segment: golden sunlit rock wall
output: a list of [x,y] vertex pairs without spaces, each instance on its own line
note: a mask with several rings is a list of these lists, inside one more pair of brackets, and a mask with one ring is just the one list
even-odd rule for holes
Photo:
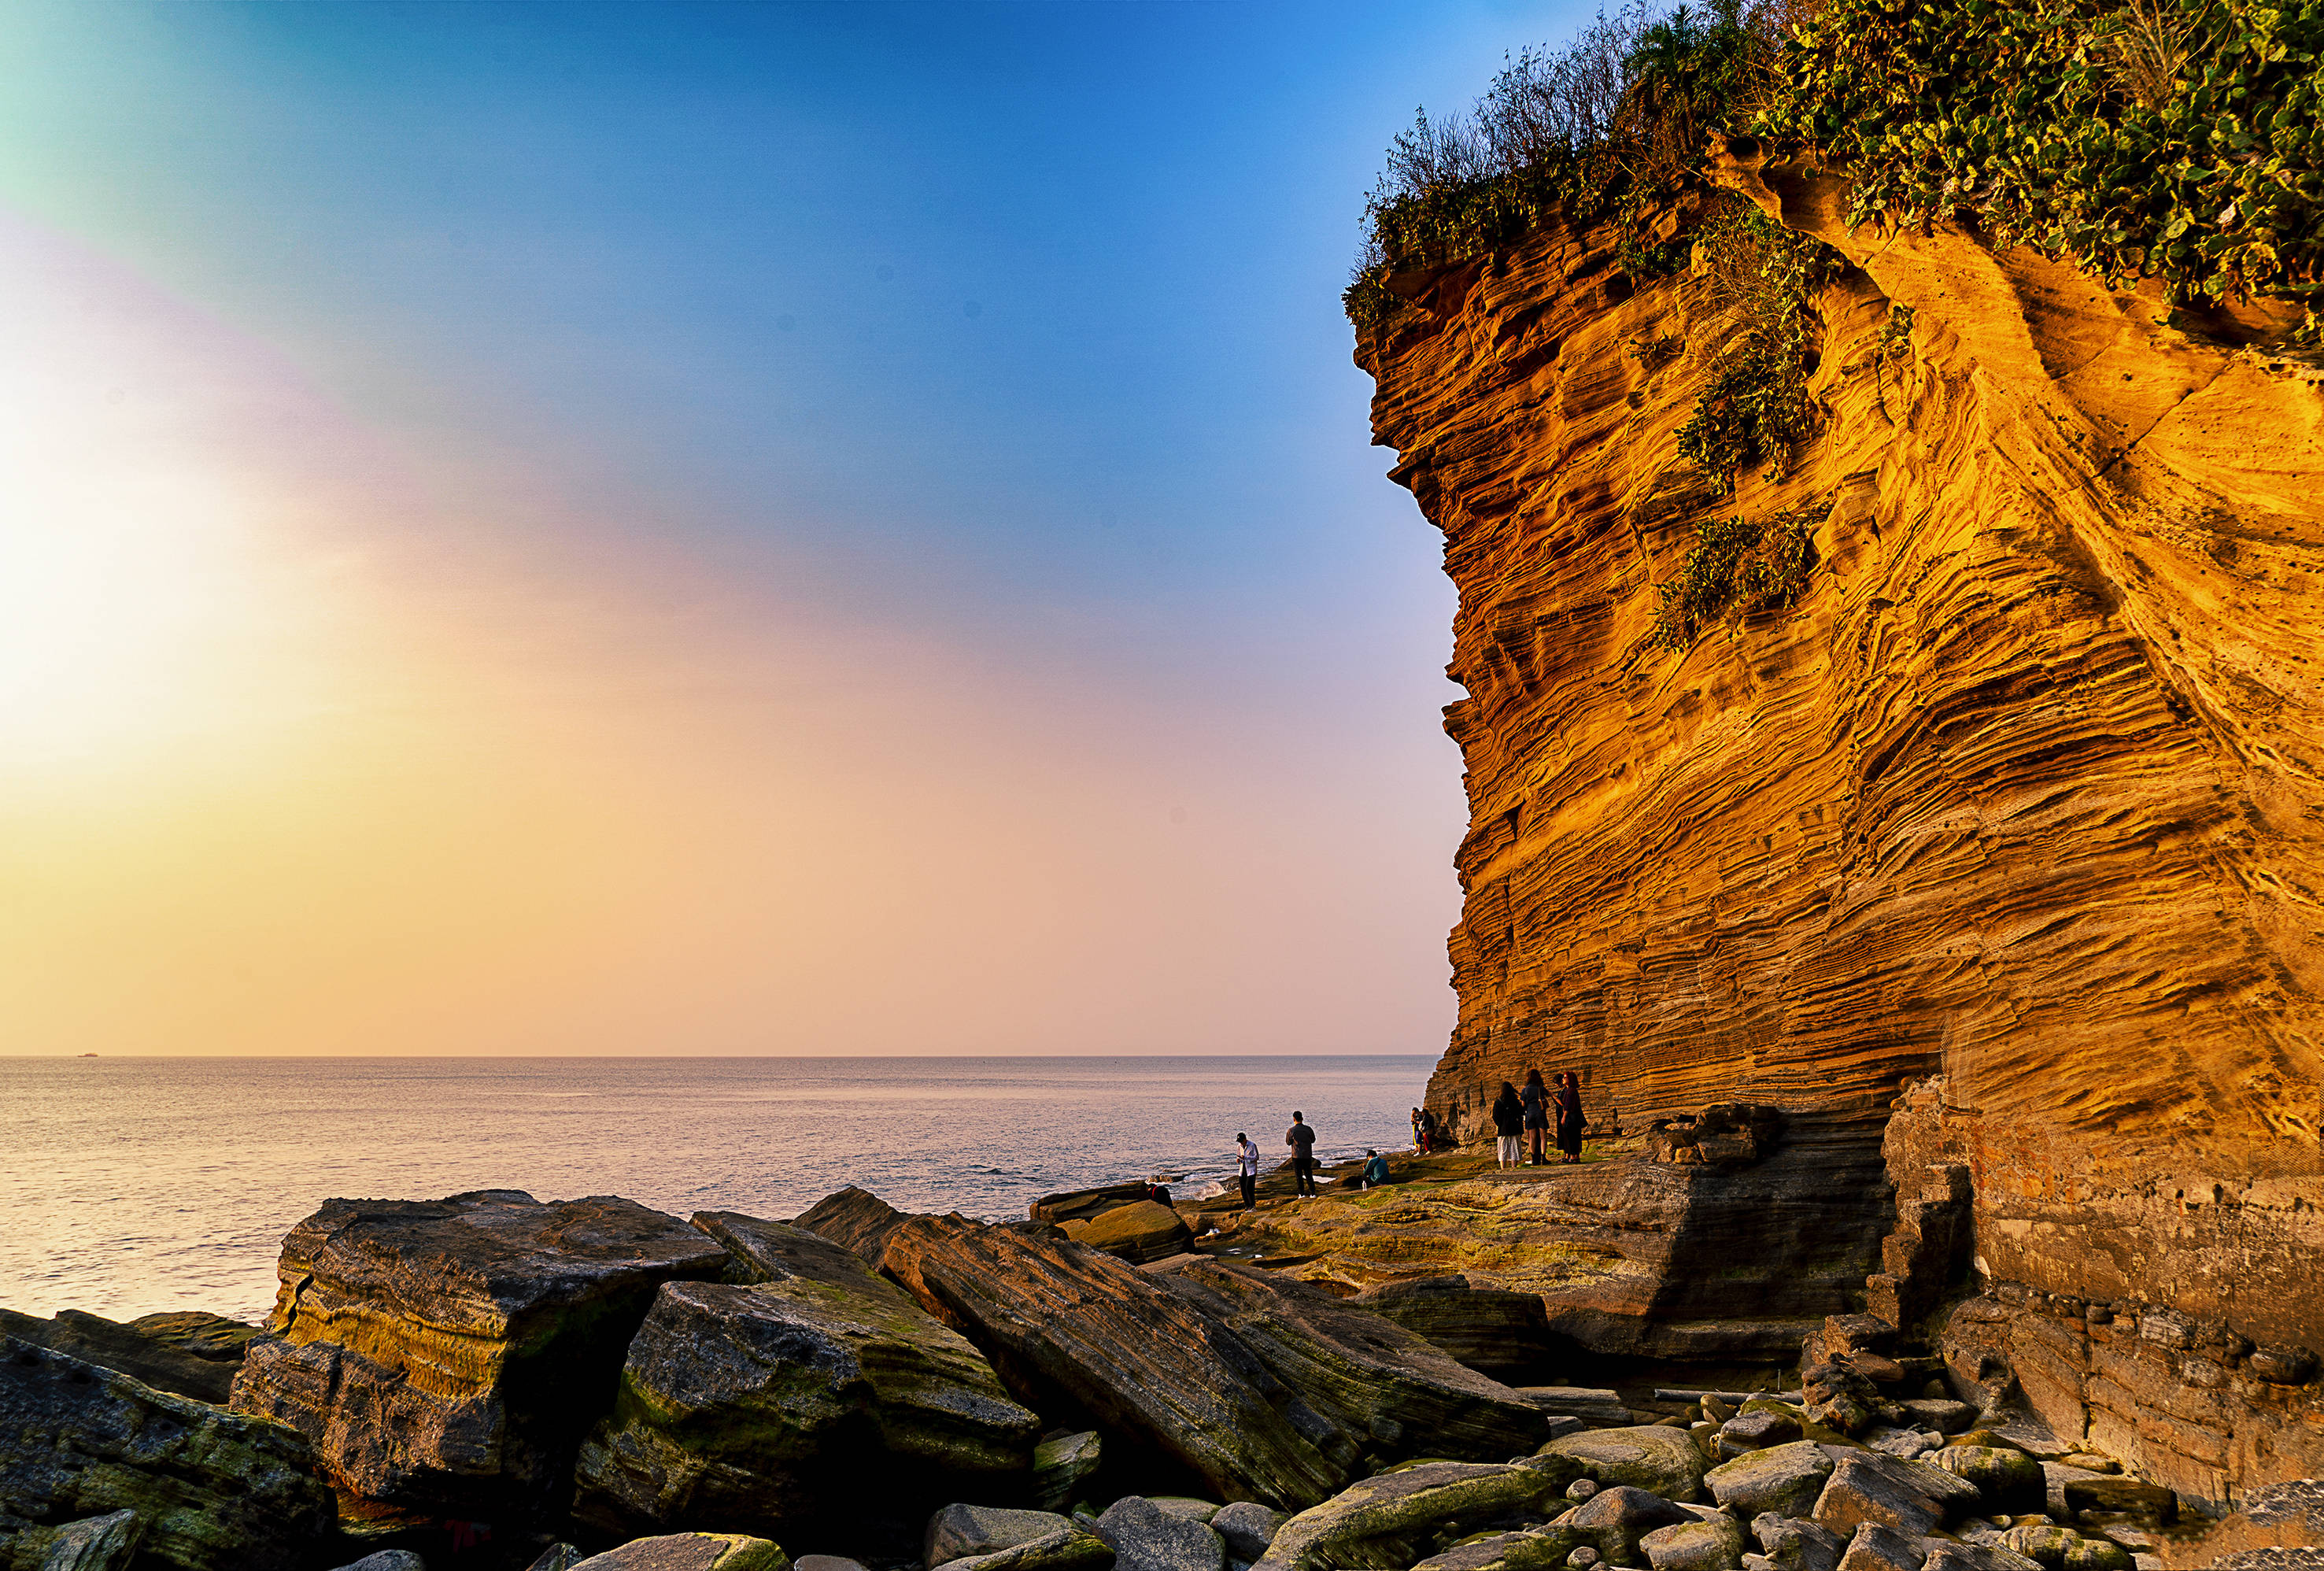
[[[1968,233],[1849,234],[1835,179],[1736,164],[1723,177],[1782,220],[1838,246],[1854,265],[1818,295],[1824,431],[1785,476],[1748,471],[1735,497],[1715,500],[1674,448],[1714,356],[1731,335],[1699,276],[1634,281],[1617,263],[1612,231],[1554,225],[1489,259],[1392,279],[1409,306],[1360,337],[1358,362],[1375,376],[1374,431],[1444,542],[1460,599],[1446,728],[1463,748],[1472,823],[1456,860],[1466,902],[1450,945],[1460,1020],[1428,1098],[1473,1137],[1500,1079],[1578,1068],[1592,1118],[1627,1124],[1735,1098],[1860,1114],[1874,1140],[1905,1083],[1925,1083],[1919,1133],[1889,1151],[1966,1163],[1974,1178],[1974,1258],[1987,1277],[2048,1291],[2155,1301],[2268,1340],[2324,1344],[2319,1085],[2324,1010],[2324,393],[2315,364],[2240,345],[2236,324],[2177,317],[2151,292],[2111,292],[2066,263],[1987,249]],[[1755,616],[1678,654],[1646,648],[1660,586],[1676,575],[1705,510],[1756,515],[1829,498],[1808,590],[1794,610]],[[1875,357],[1894,303],[1914,313],[1901,353]]]

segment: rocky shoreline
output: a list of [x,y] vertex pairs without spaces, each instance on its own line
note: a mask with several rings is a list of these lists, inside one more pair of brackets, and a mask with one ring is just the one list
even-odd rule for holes
[[[263,1333],[207,1316],[0,1317],[0,1567],[119,1571],[716,1568],[720,1571],[2173,1571],[2205,1564],[2320,1559],[2308,1516],[2324,1489],[2292,1482],[2249,1492],[2230,1517],[2044,1420],[2057,1401],[2024,1289],[1959,1290],[1913,1327],[1839,1306],[1788,1242],[1821,1215],[1780,1162],[1774,1123],[1711,1108],[1691,1123],[1598,1143],[1582,1168],[1496,1173],[1471,1152],[1396,1160],[1396,1184],[1359,1192],[1342,1172],[1305,1201],[1271,1173],[1251,1214],[1217,1199],[1165,1206],[1130,1186],[1044,1197],[1019,1224],[902,1214],[853,1188],[787,1222],[710,1211],[684,1221],[611,1196],[548,1203],[509,1190],[427,1201],[330,1200],[285,1237],[276,1308]],[[2244,1379],[2314,1402],[2315,1360],[2302,1349],[2212,1348]],[[2081,1356],[2125,1334],[2079,1304]]]

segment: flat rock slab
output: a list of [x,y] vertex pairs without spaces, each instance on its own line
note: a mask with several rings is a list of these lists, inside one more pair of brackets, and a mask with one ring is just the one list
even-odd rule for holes
[[982,1555],[945,1563],[935,1571],[1109,1571],[1115,1564],[1114,1551],[1101,1539],[1080,1528],[1071,1528],[1030,1542]]
[[[50,1320],[0,1308],[0,1335],[7,1335],[123,1373],[155,1389],[223,1406],[229,1400],[239,1355],[228,1362],[198,1355],[125,1325],[77,1310],[64,1310]],[[254,1328],[244,1327],[245,1335],[255,1335]]]
[[1836,1460],[1833,1471],[1813,1510],[1813,1519],[1836,1533],[1852,1536],[1858,1527],[1868,1522],[1888,1527],[1912,1539],[1923,1538],[1981,1504],[1978,1488],[1946,1470],[1927,1464],[1831,1446],[1826,1451]]
[[1506,1456],[1542,1419],[1538,1411],[1396,1326],[1297,1282],[1211,1261],[1157,1276],[1025,1224],[993,1227],[958,1217],[915,1217],[893,1230],[884,1248],[885,1268],[934,1315],[964,1332],[985,1352],[1019,1399],[1048,1411],[1068,1403],[1135,1441],[1153,1446],[1186,1465],[1216,1495],[1285,1507],[1313,1505],[1370,1468],[1366,1457],[1395,1459],[1424,1446],[1439,1455]]
[[295,1431],[149,1387],[122,1373],[13,1337],[0,1336],[0,1536],[57,1527],[128,1511],[143,1525],[143,1561],[179,1571],[292,1571],[312,1564],[317,1548],[336,1525],[330,1491],[315,1476],[312,1448]]
[[252,1342],[235,1385],[234,1408],[287,1423],[309,1437],[323,1470],[357,1516],[374,1507],[494,1520],[560,1507],[579,1437],[612,1405],[625,1347],[664,1281],[720,1275],[726,1252],[678,1219],[613,1196],[544,1204],[519,1191],[481,1191],[429,1202],[331,1199],[286,1235],[279,1268],[281,1283],[269,1334]]
[[853,1252],[874,1270],[879,1269],[887,1237],[907,1216],[869,1191],[851,1185],[825,1197],[792,1221],[792,1225],[817,1234]]
[[930,1515],[922,1539],[923,1566],[933,1566],[1024,1544],[1070,1529],[1074,1524],[1063,1516],[1053,1512],[953,1503]]
[[1690,1432],[1665,1425],[1596,1430],[1565,1437],[1544,1446],[1543,1454],[1570,1457],[1598,1483],[1638,1487],[1671,1501],[1690,1502],[1701,1500],[1706,1462]]
[[1141,1199],[1102,1212],[1074,1232],[1075,1242],[1138,1264],[1167,1261],[1186,1252],[1194,1239],[1191,1231],[1176,1210],[1151,1200]]
[[1083,1431],[1040,1442],[1033,1451],[1030,1497],[1034,1505],[1045,1511],[1063,1511],[1074,1503],[1084,1481],[1097,1470],[1102,1458],[1102,1440],[1097,1431]]
[[1221,1537],[1201,1520],[1170,1511],[1153,1500],[1128,1495],[1115,1502],[1088,1529],[1114,1551],[1116,1571],[1223,1571],[1226,1548]]
[[1784,1517],[1769,1511],[1754,1516],[1749,1528],[1765,1560],[1777,1571],[1836,1571],[1848,1541],[1812,1520]]
[[1020,1489],[1042,1421],[1007,1396],[989,1364],[962,1335],[936,1323],[892,1284],[872,1276],[849,1251],[785,1224],[733,1218],[767,1260],[793,1273],[745,1285],[701,1281],[667,1282],[630,1344],[614,1409],[579,1448],[575,1517],[606,1530],[735,1528],[778,1538],[900,1517],[914,1524],[938,1501]]
[[1711,1469],[1704,1476],[1704,1483],[1716,1501],[1748,1520],[1766,1512],[1786,1518],[1808,1517],[1833,1471],[1834,1462],[1820,1445],[1800,1441],[1757,1449]]
[[1555,1571],[1567,1566],[1573,1550],[1569,1538],[1554,1533],[1521,1530],[1493,1535],[1452,1548],[1416,1564],[1411,1571]]
[[[1365,1479],[1284,1523],[1253,1571],[1346,1571],[1352,1567],[1411,1565],[1420,1549],[1447,1531],[1459,1535],[1482,1529],[1512,1513],[1539,1511],[1570,1480],[1560,1473],[1528,1466],[1444,1463],[1423,1463]],[[1567,1553],[1577,1539],[1568,1537]]]
[[636,1539],[607,1552],[579,1562],[572,1571],[792,1571],[790,1560],[778,1545],[761,1539],[729,1533],[684,1533]]

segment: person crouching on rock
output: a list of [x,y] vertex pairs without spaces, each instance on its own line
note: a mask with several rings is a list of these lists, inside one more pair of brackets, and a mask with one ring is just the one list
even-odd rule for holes
[[1545,1165],[1545,1142],[1549,1125],[1550,1097],[1540,1070],[1536,1067],[1529,1070],[1526,1086],[1520,1096],[1523,1112],[1523,1122],[1529,1143],[1529,1165]]
[[1561,1153],[1560,1160],[1564,1163],[1580,1162],[1586,1119],[1582,1107],[1577,1076],[1571,1072],[1563,1072],[1558,1077],[1558,1087],[1553,1097],[1555,1123],[1555,1142]]
[[1314,1130],[1304,1123],[1304,1113],[1295,1109],[1294,1123],[1286,1132],[1285,1144],[1291,1148],[1296,1192],[1299,1196],[1315,1196],[1318,1192],[1314,1178],[1314,1166],[1313,1152],[1315,1138]]
[[1389,1169],[1386,1160],[1376,1149],[1368,1149],[1366,1154],[1369,1159],[1361,1173],[1361,1187],[1367,1189],[1389,1182]]
[[1254,1208],[1256,1204],[1256,1185],[1260,1152],[1245,1132],[1239,1132],[1236,1137],[1238,1151],[1237,1159],[1239,1185],[1244,1209]]
[[1524,1109],[1515,1085],[1505,1079],[1490,1112],[1497,1132],[1497,1167],[1505,1169],[1519,1165],[1524,1121]]

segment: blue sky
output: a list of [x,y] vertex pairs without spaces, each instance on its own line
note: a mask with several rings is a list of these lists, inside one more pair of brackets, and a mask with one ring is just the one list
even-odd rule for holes
[[[865,686],[867,714],[927,688],[905,661],[880,681],[834,651],[909,644],[921,661],[977,672],[975,705],[1041,717],[1022,767],[1087,731],[1108,791],[1160,768],[1162,796],[1303,799],[1342,827],[1307,854],[1240,876],[1346,882],[1315,935],[1283,949],[1288,997],[1338,997],[1336,922],[1360,922],[1366,969],[1396,968],[1303,1048],[1426,1051],[1450,1020],[1441,939],[1455,907],[1448,859],[1462,828],[1456,753],[1435,728],[1451,605],[1431,531],[1368,443],[1368,393],[1338,302],[1382,147],[1417,104],[1465,105],[1508,51],[1570,32],[1572,7],[1502,5],[17,5],[0,72],[0,207],[69,259],[42,275],[120,269],[106,332],[224,333],[306,402],[252,394],[214,439],[245,453],[280,439],[269,484],[288,495],[351,485],[262,551],[362,559],[390,653],[456,600],[477,638],[501,608],[586,644],[475,651],[469,670],[552,666],[583,724],[610,670],[643,651],[713,685],[761,631],[758,680],[827,692]],[[282,477],[350,432],[392,456],[392,481]],[[203,398],[208,349],[132,385]],[[1223,1030],[1250,1000],[1230,988],[1185,1016]],[[1182,993],[1203,953],[1151,955]],[[1075,901],[1143,899],[1132,874]],[[1085,1050],[1173,1049],[1131,1034]],[[1214,899],[1241,898],[1228,855]]]

